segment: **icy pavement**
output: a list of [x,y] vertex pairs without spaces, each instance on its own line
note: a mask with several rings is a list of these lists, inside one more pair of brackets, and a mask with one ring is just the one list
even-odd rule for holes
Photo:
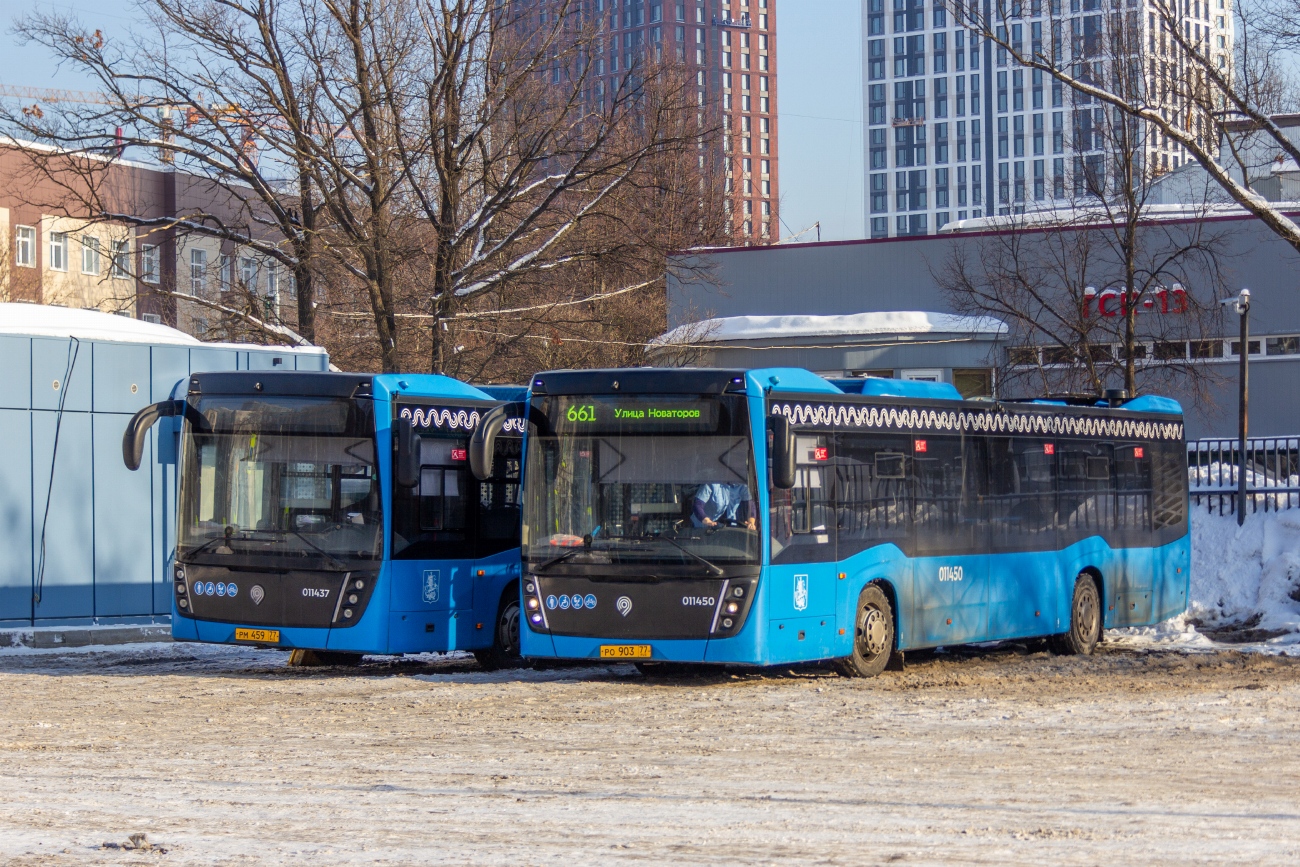
[[[1017,645],[915,656],[905,671],[862,682],[810,669],[646,679],[629,666],[481,672],[469,657],[368,658],[357,668],[290,669],[281,652],[186,645],[0,653],[0,863],[20,867],[121,863],[342,865],[435,863],[603,864],[1114,863],[1295,863],[1300,857],[1300,812],[1293,797],[1300,778],[1300,660],[1263,654],[1128,650],[1112,642],[1091,658],[1054,657]],[[132,834],[147,834],[152,850],[122,848]]]

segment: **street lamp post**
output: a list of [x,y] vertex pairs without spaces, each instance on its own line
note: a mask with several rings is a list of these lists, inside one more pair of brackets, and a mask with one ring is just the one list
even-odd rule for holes
[[1247,498],[1247,447],[1248,425],[1249,324],[1250,290],[1243,288],[1237,297],[1223,300],[1224,305],[1232,305],[1240,317],[1239,368],[1239,440],[1237,492],[1237,522],[1239,526],[1243,525]]

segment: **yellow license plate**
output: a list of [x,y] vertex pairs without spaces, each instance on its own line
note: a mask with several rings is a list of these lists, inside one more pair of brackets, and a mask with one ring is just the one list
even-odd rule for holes
[[235,641],[246,641],[266,643],[278,643],[280,639],[280,630],[275,630],[259,629],[237,628],[235,631]]
[[651,645],[601,645],[600,650],[600,658],[630,659],[651,657]]

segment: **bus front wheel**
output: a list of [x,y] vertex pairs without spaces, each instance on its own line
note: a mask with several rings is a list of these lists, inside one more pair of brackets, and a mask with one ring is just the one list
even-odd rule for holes
[[889,662],[893,648],[895,633],[894,615],[889,600],[878,585],[869,585],[861,592],[856,613],[853,652],[848,656],[838,660],[838,668],[843,675],[853,677],[873,677],[884,671]]
[[1075,582],[1071,606],[1070,628],[1068,632],[1050,637],[1049,641],[1054,652],[1061,655],[1090,655],[1099,641],[1102,629],[1102,614],[1100,597],[1095,578],[1086,572],[1078,575]]
[[520,640],[520,625],[521,609],[518,598],[518,586],[508,589],[500,607],[494,631],[494,642],[490,648],[473,652],[476,659],[482,668],[489,671],[510,667],[515,667],[521,664]]

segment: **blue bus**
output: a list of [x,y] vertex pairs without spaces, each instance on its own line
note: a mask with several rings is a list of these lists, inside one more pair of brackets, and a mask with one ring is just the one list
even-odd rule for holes
[[295,660],[343,662],[365,655],[470,650],[486,668],[518,659],[520,474],[522,439],[507,428],[481,481],[468,472],[467,441],[483,414],[524,389],[476,388],[445,376],[245,371],[192,375],[185,398],[144,408],[129,423],[123,442],[124,460],[134,470],[140,463],[146,430],[162,417],[182,420],[172,630],[175,640],[276,646],[296,650]]
[[485,475],[497,431],[527,423],[522,537],[524,622],[520,640],[524,657],[757,665],[833,660],[848,676],[874,676],[910,649],[1046,636],[1060,653],[1091,653],[1105,628],[1152,624],[1186,609],[1189,580],[1188,491],[1181,407],[1170,398],[966,401],[951,385],[870,378],[832,381],[800,369],[640,369],[541,372],[533,379],[527,401],[504,404],[487,415],[471,442],[471,465]]

